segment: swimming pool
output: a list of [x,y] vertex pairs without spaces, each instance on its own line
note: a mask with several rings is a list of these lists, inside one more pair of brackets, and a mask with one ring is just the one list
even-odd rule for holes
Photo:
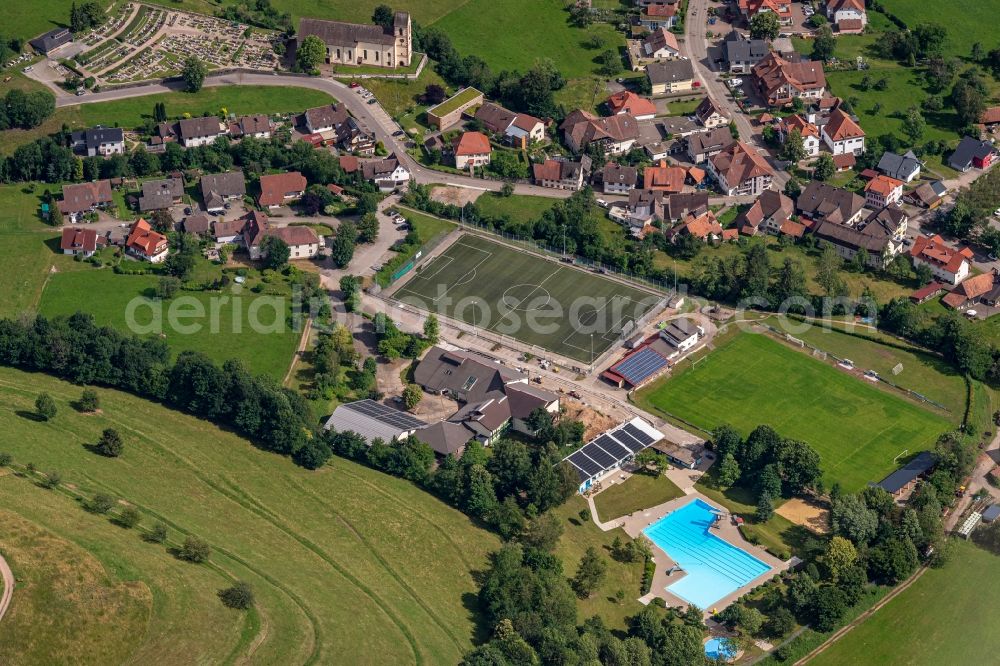
[[714,637],[708,640],[704,645],[705,655],[711,659],[728,661],[736,655],[736,651],[722,638]]
[[710,527],[719,511],[701,499],[695,499],[646,528],[643,533],[680,566],[685,575],[681,580],[667,587],[671,593],[706,610],[718,601],[771,570],[767,564],[711,533]]

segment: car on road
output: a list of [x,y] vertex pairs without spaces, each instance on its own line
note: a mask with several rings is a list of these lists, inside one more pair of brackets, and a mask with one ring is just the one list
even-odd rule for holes
[[372,98],[368,100],[367,104],[372,105],[370,104],[374,104],[378,101],[376,99]]
[[561,257],[560,260],[561,262],[568,263],[572,264],[574,261],[572,257]]
[[405,135],[405,132],[401,130],[398,130],[394,132],[393,131],[392,136],[397,137],[401,137]]
[[607,201],[606,201],[602,199],[596,199],[597,206],[598,205],[605,208],[608,206]]
[[360,87],[360,83],[357,81],[352,81],[349,83],[349,87],[353,89],[356,88]]
[[575,399],[581,399],[581,395],[578,391],[574,390],[572,390],[567,394],[571,397]]
[[23,72],[27,73],[32,71],[34,67],[29,65],[23,69]]

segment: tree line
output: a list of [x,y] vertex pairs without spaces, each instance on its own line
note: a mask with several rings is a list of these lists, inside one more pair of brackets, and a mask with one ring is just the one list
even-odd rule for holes
[[312,469],[322,466],[331,455],[330,450],[315,433],[311,409],[303,397],[294,391],[282,387],[269,375],[252,375],[241,361],[231,359],[219,367],[201,353],[185,351],[171,365],[169,348],[161,338],[144,339],[122,333],[110,327],[98,327],[90,314],[77,313],[68,317],[47,318],[41,315],[31,318],[0,320],[0,364],[35,372],[45,372],[78,384],[98,384],[127,391],[168,405],[193,415],[230,427],[263,449],[290,456],[300,465]]

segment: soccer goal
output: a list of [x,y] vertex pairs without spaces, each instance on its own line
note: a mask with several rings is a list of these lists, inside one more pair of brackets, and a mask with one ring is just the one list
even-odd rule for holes
[[822,360],[827,360],[827,353],[819,349],[813,349],[812,354],[815,358]]
[[787,342],[794,344],[800,347],[800,348],[804,348],[805,344],[803,340],[797,338],[787,333],[785,336]]
[[892,374],[895,375],[899,375],[903,370],[903,364],[901,363],[896,364],[892,369]]

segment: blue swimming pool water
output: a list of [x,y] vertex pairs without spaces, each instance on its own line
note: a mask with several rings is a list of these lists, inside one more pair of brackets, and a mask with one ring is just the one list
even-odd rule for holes
[[735,656],[735,652],[724,643],[723,639],[719,638],[710,638],[704,645],[704,649],[706,656],[712,659],[723,659],[728,660]]
[[684,576],[666,589],[673,594],[706,610],[710,610],[713,604],[769,571],[772,567],[713,534],[710,528],[716,514],[716,509],[700,499],[695,499],[646,528],[643,532],[649,538],[683,569],[683,573],[676,573],[671,577]]

